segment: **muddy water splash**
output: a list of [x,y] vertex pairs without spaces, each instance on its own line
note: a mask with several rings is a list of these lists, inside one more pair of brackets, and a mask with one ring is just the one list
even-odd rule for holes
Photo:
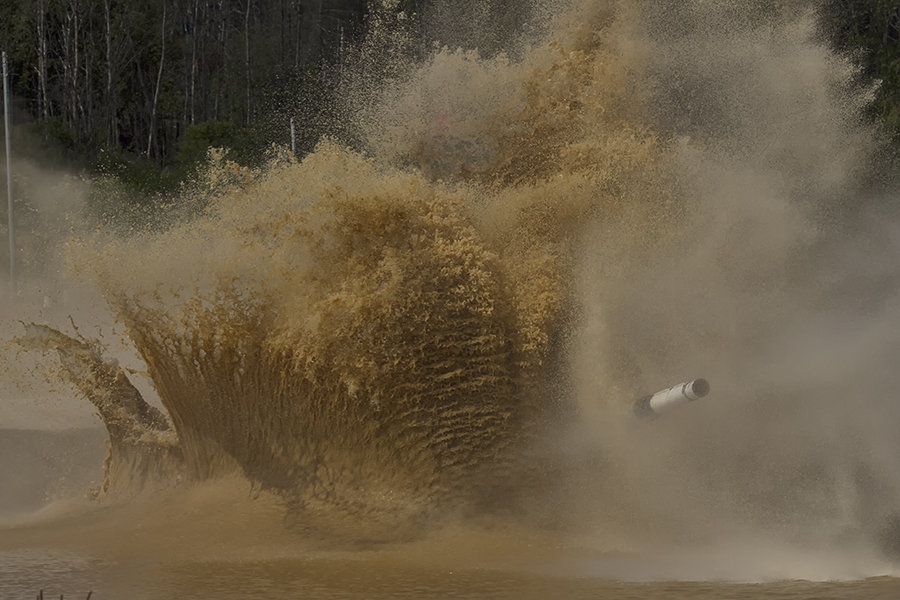
[[[301,162],[282,157],[257,174],[227,167],[213,185],[204,214],[162,232],[117,239],[101,235],[72,246],[75,267],[98,283],[140,353],[179,440],[188,480],[204,480],[236,472],[286,498],[294,524],[325,534],[375,540],[404,537],[437,518],[476,508],[547,503],[586,530],[598,529],[603,548],[665,539],[694,540],[742,531],[803,537],[806,544],[847,538],[849,530],[879,527],[900,490],[886,468],[898,453],[895,444],[832,397],[862,398],[873,414],[889,417],[891,410],[874,400],[894,380],[878,366],[841,355],[807,366],[793,356],[815,356],[802,339],[836,340],[810,333],[821,323],[867,324],[834,297],[834,286],[816,280],[824,261],[839,252],[849,263],[828,277],[842,278],[856,263],[854,235],[833,225],[876,145],[857,117],[866,96],[852,92],[852,69],[814,41],[813,15],[775,3],[697,2],[584,2],[555,21],[548,38],[510,57],[449,49],[390,66],[377,86],[378,62],[365,63],[369,77],[347,86],[347,121],[356,149],[327,140]],[[718,399],[706,413],[647,430],[629,420],[631,399],[698,373],[713,379]],[[835,363],[872,376],[864,393],[837,380]],[[852,445],[834,434],[838,421],[872,446]],[[864,335],[858,345],[873,351],[890,346]],[[868,449],[887,457],[876,466]],[[821,395],[828,384],[845,394]]]
[[27,324],[25,335],[15,341],[23,349],[57,353],[64,377],[95,406],[107,430],[107,455],[103,464],[104,478],[98,489],[91,491],[92,495],[106,498],[129,497],[140,491],[176,484],[180,479],[183,463],[177,438],[162,412],[147,403],[115,360],[104,358],[99,343],[73,338],[45,325]]
[[[539,441],[567,413],[558,387],[562,342],[573,315],[572,275],[575,247],[588,222],[632,222],[647,231],[677,203],[665,180],[664,151],[634,105],[634,67],[616,54],[630,11],[598,7],[581,13],[582,20],[517,64],[502,58],[483,60],[473,53],[442,51],[403,77],[407,84],[385,91],[365,114],[381,126],[364,132],[371,157],[327,141],[300,162],[284,158],[233,186],[219,186],[204,215],[161,234],[87,241],[74,258],[94,277],[143,358],[177,436],[188,476],[198,481],[240,470],[256,485],[284,493],[300,526],[353,531],[355,536],[403,535],[439,510],[448,513],[497,500],[509,505],[516,489],[534,489],[545,465],[537,460]],[[483,93],[487,85],[435,102],[451,78],[489,81],[500,75],[509,94]]]

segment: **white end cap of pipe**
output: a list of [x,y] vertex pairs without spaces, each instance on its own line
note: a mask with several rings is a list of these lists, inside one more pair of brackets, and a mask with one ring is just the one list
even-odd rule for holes
[[634,411],[638,416],[651,417],[661,414],[674,408],[706,396],[710,390],[709,382],[702,377],[694,380],[671,387],[640,399],[634,404]]

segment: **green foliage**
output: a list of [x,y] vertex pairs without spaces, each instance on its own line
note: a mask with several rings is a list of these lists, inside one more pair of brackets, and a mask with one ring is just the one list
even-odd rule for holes
[[97,157],[92,170],[97,177],[115,177],[125,189],[129,191],[132,197],[140,201],[153,196],[170,192],[177,189],[180,179],[174,169],[169,167],[161,169],[157,163],[142,156],[124,152],[118,152],[102,151]]
[[177,145],[177,152],[175,161],[179,170],[186,174],[193,172],[198,164],[206,159],[209,149],[216,147],[230,147],[234,145],[235,134],[233,125],[229,122],[213,121],[208,121],[188,126],[184,133],[179,139]]
[[871,111],[873,117],[879,119],[887,133],[900,145],[900,0],[828,0],[821,8],[822,25],[828,39],[838,50],[850,53],[863,69],[864,78],[868,81],[877,80],[880,84]]

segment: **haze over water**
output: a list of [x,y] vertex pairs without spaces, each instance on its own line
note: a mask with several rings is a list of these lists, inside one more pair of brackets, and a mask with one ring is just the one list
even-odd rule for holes
[[[875,180],[884,149],[862,116],[868,92],[855,85],[853,66],[819,41],[813,3],[663,1],[532,5],[515,32],[462,23],[449,3],[421,16],[438,46],[415,39],[408,20],[375,10],[369,36],[347,61],[341,97],[342,128],[300,161],[277,150],[265,170],[247,171],[214,153],[202,188],[181,199],[184,215],[147,231],[123,235],[114,227],[66,240],[68,277],[81,285],[64,309],[5,308],[4,335],[21,339],[4,350],[3,393],[11,396],[50,366],[61,383],[50,395],[86,396],[100,415],[111,439],[103,473],[95,467],[93,500],[63,485],[40,511],[6,514],[0,527],[0,592],[26,598],[41,588],[56,593],[135,598],[344,597],[893,597],[899,587],[900,493],[896,351],[898,306],[896,190]],[[635,398],[701,375],[712,383],[711,396],[651,422],[633,416]],[[106,303],[79,302],[92,294]]]

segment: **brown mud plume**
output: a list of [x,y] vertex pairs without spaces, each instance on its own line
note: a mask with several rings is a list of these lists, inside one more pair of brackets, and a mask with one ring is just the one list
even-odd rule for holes
[[[897,312],[862,313],[858,296],[874,304],[897,295],[893,265],[873,260],[859,240],[869,234],[865,217],[847,218],[863,205],[860,183],[879,148],[875,134],[859,119],[867,95],[854,86],[854,69],[816,40],[815,17],[805,3],[678,0],[642,3],[577,1],[509,55],[436,46],[425,58],[412,55],[408,30],[380,14],[371,41],[346,68],[344,129],[301,160],[277,152],[264,170],[242,170],[214,151],[205,193],[181,201],[205,209],[166,228],[122,237],[104,231],[71,242],[69,261],[80,278],[95,283],[141,356],[177,438],[187,483],[238,475],[286,502],[292,525],[334,539],[399,540],[461,515],[506,511],[575,526],[607,547],[718,539],[723,535],[783,536],[810,546],[849,538],[868,545],[899,504],[900,480],[892,474],[900,453],[884,424],[894,422],[897,410],[884,400],[898,384],[886,358],[895,346],[878,332]],[[632,418],[632,399],[701,374],[712,382],[715,398],[651,426]],[[853,332],[855,355],[841,351],[847,332]]]
[[95,406],[107,430],[107,454],[103,466],[103,483],[91,494],[105,498],[128,497],[141,491],[174,484],[180,479],[183,462],[176,437],[162,412],[147,403],[115,360],[104,358],[99,344],[71,337],[45,325],[25,324],[26,334],[15,341],[24,349],[57,353],[62,367],[61,372],[70,383]]
[[[77,270],[94,278],[140,353],[177,436],[188,479],[203,480],[239,469],[256,485],[283,493],[298,526],[335,532],[352,531],[353,537],[404,536],[438,513],[451,514],[475,505],[515,505],[515,491],[539,489],[550,465],[538,459],[542,440],[570,410],[557,387],[563,340],[573,318],[572,274],[575,248],[587,222],[639,222],[646,233],[677,205],[660,142],[643,122],[633,100],[633,64],[615,48],[631,20],[629,8],[585,8],[577,25],[539,46],[520,64],[441,50],[410,81],[435,81],[448,71],[501,72],[515,93],[499,102],[451,102],[449,116],[408,113],[436,91],[406,86],[374,103],[394,110],[397,118],[450,126],[445,135],[410,125],[389,153],[379,132],[366,133],[372,158],[327,141],[300,162],[282,156],[261,173],[245,174],[238,185],[219,185],[203,215],[165,231],[116,240],[103,235],[71,246]],[[458,155],[460,138],[478,140],[488,148],[476,169]],[[69,341],[53,338],[73,356],[89,352]],[[393,131],[382,111],[380,133]],[[636,236],[631,245],[639,248],[649,237]]]

